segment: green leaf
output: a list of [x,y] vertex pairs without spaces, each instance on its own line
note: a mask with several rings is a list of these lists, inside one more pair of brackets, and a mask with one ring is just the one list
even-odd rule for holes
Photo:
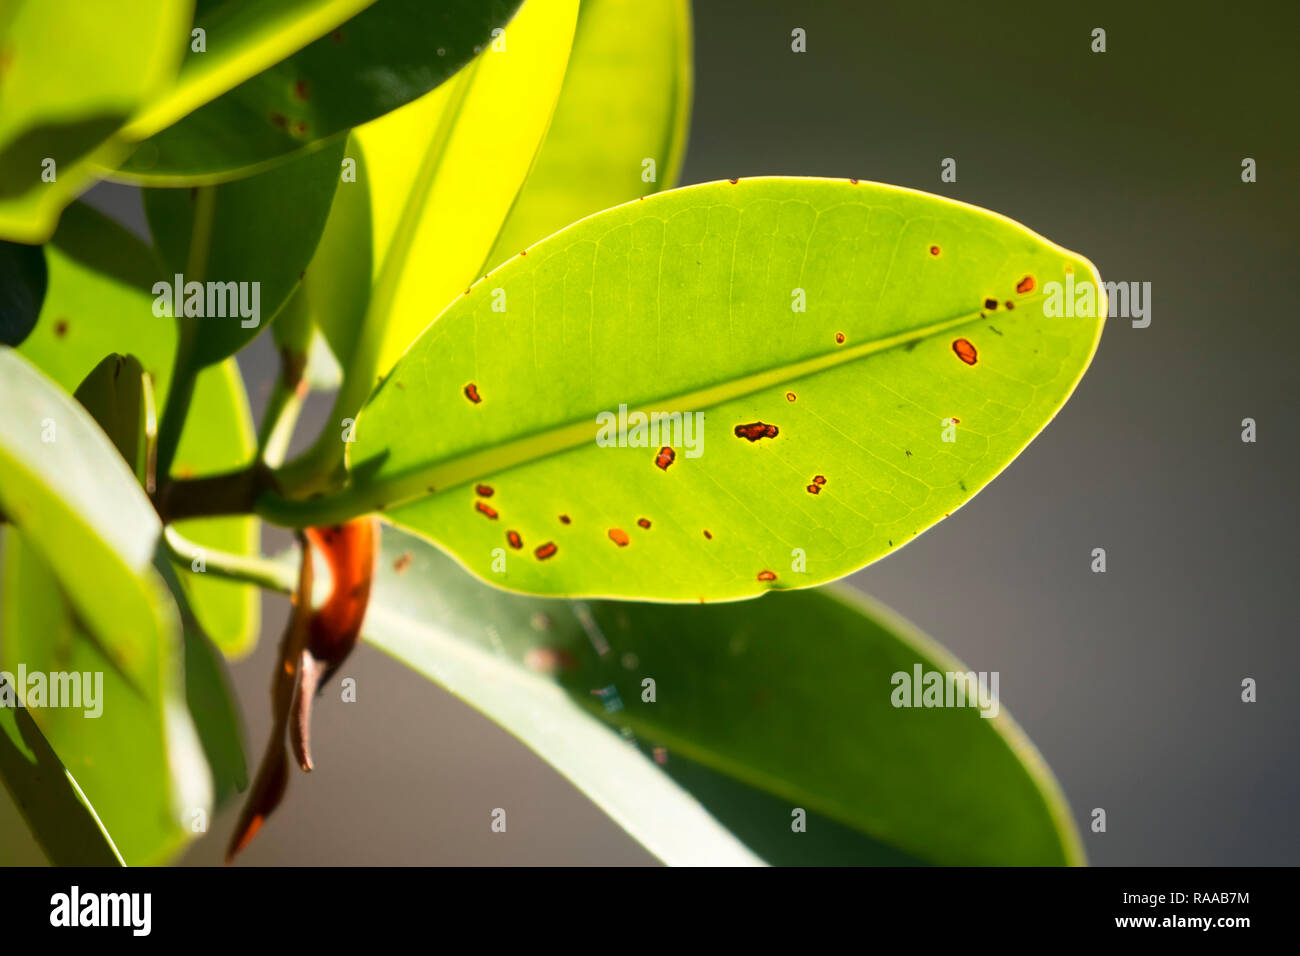
[[[264,169],[301,149],[383,115],[429,92],[466,64],[489,39],[492,29],[505,26],[520,0],[387,0],[372,6],[293,54],[197,109],[142,144],[114,176],[156,185],[191,185],[226,181]],[[198,67],[220,56],[229,43],[215,34],[209,38],[209,54],[191,54],[181,78],[182,90]],[[222,14],[235,13],[232,3],[203,4]],[[260,22],[239,24],[246,29],[263,26]],[[210,19],[201,8],[198,23]],[[250,11],[262,16],[261,4]]]
[[[176,320],[154,315],[151,287],[163,271],[148,248],[131,234],[81,202],[70,205],[51,243],[45,248],[49,265],[49,287],[37,325],[18,351],[71,393],[105,355],[118,351],[133,354],[152,379],[159,408],[168,394],[177,339]],[[220,472],[245,464],[254,452],[252,419],[243,385],[233,359],[200,372],[179,449],[176,466],[196,475]],[[255,642],[260,619],[260,593],[256,587],[194,575],[187,566],[181,575],[204,631],[229,655],[242,654]],[[259,553],[258,521],[252,518],[233,517],[180,523],[177,528],[200,545],[245,554]]]
[[41,309],[48,281],[44,252],[38,247],[0,241],[0,344],[14,346],[20,344],[34,326]]
[[[1064,798],[1039,754],[999,703],[997,716],[985,718],[977,708],[894,708],[894,673],[967,671],[944,649],[895,616],[847,589],[792,592],[736,604],[703,606],[561,601],[509,595],[467,579],[451,560],[414,537],[385,527],[383,555],[364,633],[368,639],[489,715],[546,759],[666,862],[725,862],[726,846],[677,840],[708,818],[679,799],[671,808],[635,796],[653,785],[630,776],[638,752],[613,733],[617,731],[661,762],[659,769],[768,862],[782,864],[924,863],[966,865],[1052,865],[1082,863],[1083,853]],[[793,808],[808,812],[807,833],[791,831]],[[645,701],[646,679],[654,680],[654,701]],[[619,759],[610,741],[627,752]]]
[[578,5],[576,0],[527,3],[502,37],[503,48],[487,51],[454,81],[413,103],[356,130],[365,152],[373,222],[376,316],[384,322],[376,369],[387,370],[437,313],[480,272],[544,139],[559,94],[571,46]]
[[[195,729],[185,708],[182,645],[178,613],[153,565],[162,527],[128,465],[83,408],[14,351],[0,347],[0,404],[7,410],[0,422],[0,507],[21,535],[5,535],[4,669],[19,675],[18,690],[36,724],[96,810],[126,863],[159,862],[185,842],[194,813],[211,813],[212,782]],[[38,690],[23,674],[63,672],[103,674],[99,717],[86,715],[96,707],[36,706]]]
[[[550,237],[455,301],[407,352],[361,412],[349,451],[353,484],[340,495],[290,504],[267,497],[259,509],[273,521],[316,524],[380,508],[395,523],[435,540],[486,581],[528,593],[684,601],[738,599],[776,588],[810,587],[842,576],[888,553],[954,511],[1005,468],[1062,406],[1090,361],[1100,333],[1099,318],[1045,318],[1043,284],[1067,277],[1098,282],[1093,265],[1002,216],[949,200],[901,188],[830,180],[764,179],[687,187],[603,212]],[[681,415],[671,437],[630,430],[620,448],[618,414],[626,410]],[[503,550],[513,557],[505,574],[493,574],[492,563]],[[489,502],[477,497],[480,483],[496,489]],[[793,311],[803,291],[808,311]]]
[[0,237],[33,243],[44,242],[54,230],[61,209],[92,181],[91,165],[116,165],[127,149],[113,136],[132,114],[175,76],[183,51],[184,28],[189,19],[190,3],[173,0],[138,0],[129,4],[50,2],[46,0],[14,0],[0,12]]
[[114,353],[104,358],[88,375],[76,389],[74,396],[91,414],[133,470],[139,484],[149,491],[152,471],[153,436],[156,430],[156,414],[151,382],[136,357]]
[[689,0],[633,4],[612,0],[583,0],[570,61],[552,123],[536,163],[486,264],[494,267],[546,236],[584,217],[675,185],[685,148],[692,96],[691,19]]
[[[197,190],[149,189],[144,194],[147,219],[167,272],[162,284],[167,287],[164,303],[171,306],[170,314],[198,316],[193,365],[208,366],[234,354],[268,326],[297,285],[320,239],[340,175],[344,144],[340,142],[247,179]],[[178,294],[175,275],[183,275],[183,294]],[[198,285],[188,292],[190,282],[206,283],[206,296]]]
[[124,864],[112,840],[76,781],[61,763],[26,710],[3,707],[0,711],[0,776],[31,831],[53,866],[114,866]]

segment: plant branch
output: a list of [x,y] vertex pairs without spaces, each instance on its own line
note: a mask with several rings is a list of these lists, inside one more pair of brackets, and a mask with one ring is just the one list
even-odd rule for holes
[[170,558],[194,568],[195,562],[202,562],[203,572],[221,578],[254,584],[266,589],[284,593],[293,593],[297,576],[292,567],[273,560],[256,556],[238,555],[201,546],[184,537],[173,527],[167,526],[164,530],[164,542]]

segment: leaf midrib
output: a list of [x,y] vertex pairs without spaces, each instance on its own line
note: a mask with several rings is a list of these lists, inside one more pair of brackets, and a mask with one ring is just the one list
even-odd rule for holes
[[[599,427],[589,417],[450,458],[419,465],[375,481],[349,487],[334,496],[292,502],[270,494],[259,502],[258,513],[270,521],[298,527],[332,523],[363,512],[380,511],[579,447],[592,440]],[[628,412],[688,413],[717,406],[784,383],[788,383],[984,320],[986,314],[976,311],[925,326],[762,370],[683,394],[641,402]],[[364,472],[366,460],[354,458],[349,450],[352,473]],[[1044,299],[1042,292],[1019,299],[1023,306]],[[364,408],[356,421],[359,428],[364,420]]]

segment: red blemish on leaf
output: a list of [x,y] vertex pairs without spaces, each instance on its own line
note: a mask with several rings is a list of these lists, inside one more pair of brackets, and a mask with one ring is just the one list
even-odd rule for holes
[[704,529],[703,534],[706,539],[711,540],[713,539],[713,535],[711,533],[708,529]]
[[1006,309],[1013,310],[1015,307],[1014,301],[1008,300],[1004,304]]
[[404,573],[410,565],[413,559],[412,552],[406,551],[395,560],[393,566],[396,573],[400,575]]
[[751,423],[738,425],[734,429],[735,436],[746,439],[752,443],[764,438],[776,438],[780,431],[776,425],[765,423],[759,421]]
[[478,484],[475,488],[475,493],[482,497],[491,497],[494,493],[494,488],[484,484]]
[[1016,286],[1016,292],[1020,294],[1026,294],[1033,291],[1035,287],[1035,281],[1033,276],[1027,274]]
[[651,526],[651,521],[644,517],[637,520],[638,526],[644,529],[649,529]]
[[777,575],[773,572],[769,570],[763,570],[757,576],[758,581],[769,582],[777,579]]
[[998,301],[993,298],[986,298],[984,301],[984,309],[991,311],[995,311],[998,306]]
[[788,402],[795,402],[797,397],[794,392],[787,392],[785,396]]
[[936,245],[931,245],[929,248],[929,253],[933,256],[938,256],[941,254],[941,250],[940,246]]
[[535,549],[535,557],[539,560],[545,560],[555,555],[558,550],[557,545],[553,542],[547,542]]
[[476,384],[471,382],[464,387],[464,393],[468,400],[475,404],[479,404],[482,400],[477,388]]
[[65,319],[60,319],[55,323],[54,330],[55,337],[61,338],[66,335],[68,328],[68,321]]
[[562,524],[567,525],[571,524],[571,517],[566,514],[559,515],[559,519]]
[[951,420],[950,421],[955,424],[959,424],[961,423],[961,419],[959,418],[953,417],[949,419]]
[[476,501],[475,506],[478,511],[490,519],[495,521],[498,517],[498,511],[482,501]]
[[816,495],[820,494],[820,486],[814,483],[806,486],[806,489],[809,494]]
[[835,335],[835,340],[837,344],[843,344],[846,339],[845,334],[841,332],[837,332]]
[[675,451],[670,447],[665,446],[661,448],[655,459],[655,465],[661,469],[666,471],[671,464],[675,461]]
[[969,365],[974,365],[977,361],[977,353],[976,349],[970,341],[964,338],[960,338],[953,342],[952,347],[956,355],[965,363]]
[[507,531],[507,540],[511,547],[517,550],[522,547],[522,539],[519,533],[514,530]]
[[616,528],[611,528],[608,532],[608,536],[614,543],[620,547],[626,547],[630,540],[627,534],[622,529]]
[[813,477],[813,482],[818,485],[824,485],[826,482],[826,478],[821,475],[817,475]]

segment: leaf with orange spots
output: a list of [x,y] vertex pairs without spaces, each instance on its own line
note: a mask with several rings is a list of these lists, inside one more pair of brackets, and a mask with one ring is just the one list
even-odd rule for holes
[[[897,187],[842,180],[772,178],[705,184],[662,193],[592,216],[544,240],[453,301],[411,347],[362,410],[348,451],[353,484],[334,496],[293,504],[266,500],[263,514],[292,523],[317,523],[381,508],[389,519],[440,544],[482,579],[508,589],[542,594],[678,601],[723,600],[821,584],[858,570],[953,513],[1010,463],[1064,404],[1092,358],[1103,325],[1099,318],[1046,316],[1043,289],[1053,281],[1100,282],[1092,264],[1003,216],[944,198]],[[489,482],[501,521],[528,541],[553,539],[558,549],[547,561],[509,559],[502,573],[493,567],[502,531],[473,514],[473,486]],[[613,547],[607,529],[627,527],[644,515],[654,530]],[[1015,311],[998,310],[994,334],[985,300],[1017,302]],[[631,417],[666,417],[667,438]],[[804,290],[807,312],[791,312],[793,289]],[[474,381],[482,400],[472,405],[461,392]],[[572,526],[554,528],[556,513],[572,515]]]

